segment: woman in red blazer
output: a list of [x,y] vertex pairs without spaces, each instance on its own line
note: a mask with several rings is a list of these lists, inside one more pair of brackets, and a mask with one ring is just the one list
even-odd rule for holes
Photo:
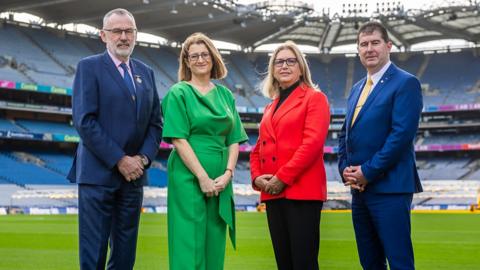
[[266,203],[268,224],[273,245],[278,269],[297,269],[301,270],[318,269],[319,231],[321,209],[326,198],[326,177],[323,158],[323,149],[328,130],[330,119],[329,105],[326,97],[312,82],[310,73],[306,60],[294,42],[289,41],[276,48],[269,62],[268,73],[263,83],[263,94],[274,100],[265,109],[259,130],[259,138],[250,156],[252,185],[254,189],[261,191],[261,201]]

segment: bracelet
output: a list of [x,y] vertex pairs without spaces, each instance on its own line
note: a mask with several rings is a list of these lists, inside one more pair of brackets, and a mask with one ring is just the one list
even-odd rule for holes
[[233,178],[234,174],[234,173],[232,169],[228,168],[227,169],[226,167],[225,172],[227,171],[231,171],[230,172]]

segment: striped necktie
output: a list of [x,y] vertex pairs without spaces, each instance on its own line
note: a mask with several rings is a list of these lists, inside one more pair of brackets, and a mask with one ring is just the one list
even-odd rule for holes
[[352,127],[359,113],[366,101],[371,91],[371,90],[373,83],[373,82],[370,77],[368,77],[367,81],[361,93],[356,105],[353,117],[351,123],[351,125]]
[[124,72],[124,74],[123,78],[126,85],[130,93],[131,97],[133,101],[136,101],[136,93],[134,85],[131,77],[128,71],[127,65],[123,62],[120,65]]

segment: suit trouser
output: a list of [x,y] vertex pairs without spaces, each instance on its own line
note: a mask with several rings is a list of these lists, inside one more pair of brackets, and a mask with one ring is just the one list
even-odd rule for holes
[[414,269],[414,256],[411,238],[411,230],[410,213],[413,193],[373,193],[368,191],[362,192],[354,191],[352,199],[352,217],[356,238],[359,257],[363,269],[368,270],[387,270],[387,260],[390,270],[409,270]]
[[318,262],[321,210],[323,205],[323,201],[315,201],[279,199],[275,199],[266,201],[268,223],[278,269],[281,270],[319,270]]
[[107,269],[121,269],[132,270],[134,265],[139,221],[143,196],[143,187],[139,186],[135,186],[131,183],[126,182],[117,187],[110,187],[95,185],[83,184],[79,184],[78,190],[79,196],[79,241],[80,269],[84,270],[99,269],[105,269],[105,265],[108,247],[110,244],[110,254]]

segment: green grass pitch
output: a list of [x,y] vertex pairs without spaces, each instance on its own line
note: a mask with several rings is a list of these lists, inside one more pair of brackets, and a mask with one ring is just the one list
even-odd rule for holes
[[[59,269],[78,269],[77,238],[77,215],[30,216],[13,215],[0,217],[0,270]],[[416,258],[416,267],[420,270],[480,270],[480,214],[426,214],[414,213],[412,217],[413,238]],[[269,270],[276,269],[264,213],[237,213],[238,229],[238,247],[236,252],[229,246],[227,247],[225,269],[230,270],[240,269]],[[321,224],[321,243],[319,261],[321,269],[360,269],[357,256],[353,230],[349,213],[323,213]],[[142,214],[135,269],[168,269],[166,216],[161,214]]]

